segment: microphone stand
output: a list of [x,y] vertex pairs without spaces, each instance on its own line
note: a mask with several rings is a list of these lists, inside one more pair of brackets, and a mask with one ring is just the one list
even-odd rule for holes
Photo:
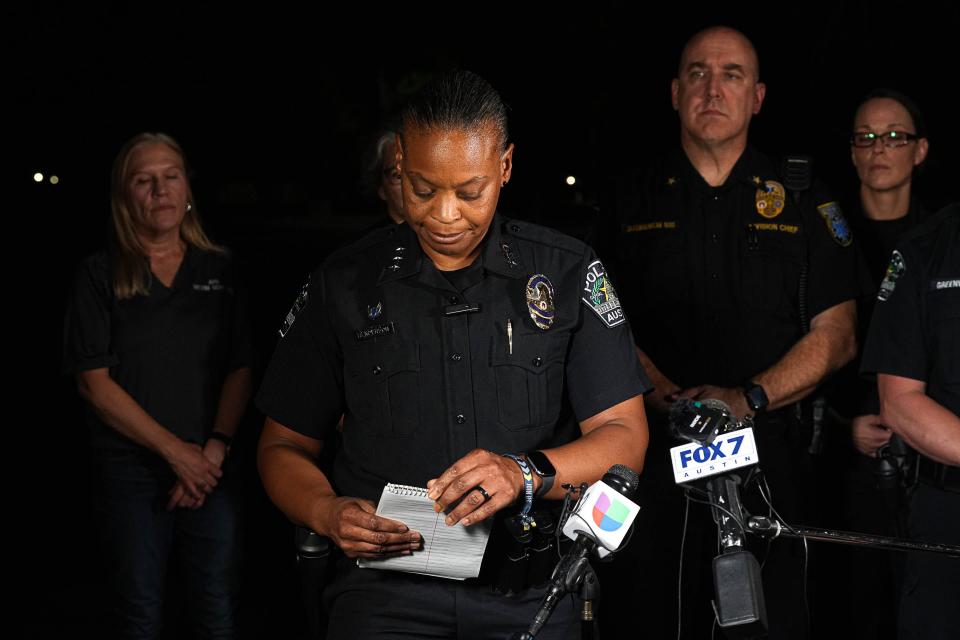
[[941,554],[960,558],[960,545],[920,542],[891,537],[800,526],[788,526],[774,519],[762,516],[752,516],[747,521],[748,530],[762,537],[772,539],[780,536],[859,546],[869,548],[904,551],[916,551]]
[[711,509],[718,527],[722,552],[713,561],[715,596],[714,607],[718,623],[728,638],[753,638],[763,636],[767,630],[766,612],[759,566],[755,557],[744,549],[744,536],[747,531],[760,537],[772,540],[780,536],[890,550],[934,553],[960,558],[960,545],[907,540],[892,537],[801,526],[790,526],[774,518],[763,516],[750,516],[742,507],[739,492],[741,480],[736,476],[725,475],[711,478],[706,483]]
[[600,587],[595,573],[589,562],[587,555],[594,543],[586,535],[580,535],[571,550],[557,566],[552,577],[550,586],[539,610],[526,632],[512,636],[521,640],[533,640],[549,619],[560,600],[568,593],[578,590],[583,602],[583,607],[581,612],[582,630],[586,634],[582,637],[590,638],[593,634],[593,601],[599,597]]

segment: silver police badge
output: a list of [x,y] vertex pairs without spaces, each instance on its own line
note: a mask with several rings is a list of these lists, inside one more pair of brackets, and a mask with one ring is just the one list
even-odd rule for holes
[[526,286],[526,296],[528,311],[535,325],[545,331],[551,327],[555,319],[554,287],[548,278],[542,274],[537,274],[530,277]]

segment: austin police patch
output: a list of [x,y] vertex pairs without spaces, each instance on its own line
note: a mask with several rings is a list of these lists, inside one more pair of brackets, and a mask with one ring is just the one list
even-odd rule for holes
[[529,314],[535,325],[545,331],[551,327],[555,319],[554,287],[548,278],[542,274],[537,274],[530,277],[526,286],[526,299]]
[[285,337],[287,333],[293,325],[297,316],[306,306],[308,302],[308,291],[310,282],[308,278],[307,283],[303,286],[299,294],[285,318],[284,322],[279,332],[281,338]]
[[887,301],[893,294],[897,281],[907,269],[901,252],[894,250],[883,280],[881,283],[877,297],[879,301]]
[[601,320],[611,329],[625,321],[625,317],[615,290],[606,273],[601,261],[597,260],[588,265],[582,299],[585,304],[596,313]]
[[816,207],[823,218],[832,236],[837,243],[845,247],[851,244],[853,238],[851,228],[842,213],[838,202],[829,202]]

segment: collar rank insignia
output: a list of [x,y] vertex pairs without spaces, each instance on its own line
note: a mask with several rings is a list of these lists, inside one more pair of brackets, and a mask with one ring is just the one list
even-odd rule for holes
[[501,249],[503,257],[509,268],[516,268],[518,264],[516,257],[510,244],[504,241],[501,245]]
[[554,299],[555,293],[553,285],[545,275],[537,274],[530,277],[526,286],[526,298],[528,311],[535,325],[544,331],[551,327],[555,319],[555,303]]

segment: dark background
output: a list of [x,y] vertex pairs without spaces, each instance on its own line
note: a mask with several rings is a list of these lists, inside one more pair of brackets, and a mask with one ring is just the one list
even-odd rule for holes
[[[14,383],[9,391],[13,498],[7,520],[14,533],[19,601],[12,615],[20,637],[40,638],[99,629],[99,577],[90,528],[86,433],[72,380],[60,375],[60,334],[65,296],[78,260],[104,245],[109,208],[109,167],[122,142],[143,130],[168,132],[181,142],[192,166],[195,199],[213,238],[233,248],[253,294],[258,375],[272,351],[276,329],[308,272],[328,251],[379,221],[380,203],[360,195],[359,181],[362,151],[381,120],[435,72],[461,66],[476,71],[498,88],[509,106],[516,167],[500,208],[513,215],[566,226],[593,216],[610,177],[649,158],[678,137],[668,91],[682,43],[698,29],[718,22],[741,28],[757,44],[768,99],[753,125],[751,141],[769,153],[805,153],[815,157],[817,174],[846,198],[855,185],[847,138],[856,98],[877,85],[898,88],[918,99],[927,117],[932,151],[918,191],[931,209],[957,199],[957,47],[960,19],[954,2],[765,3],[718,10],[683,2],[654,7],[615,2],[530,5],[519,18],[519,4],[350,3],[349,7],[260,3],[248,10],[237,3],[86,3],[82,6],[4,11],[7,185],[14,188],[7,212],[9,272],[6,308]],[[247,637],[291,637],[302,631],[289,527],[261,492],[253,465],[253,452],[261,417],[252,410],[238,444],[247,478],[248,536],[242,624]],[[32,181],[36,171],[59,176],[59,184]],[[578,177],[575,188],[564,184],[567,174]]]

